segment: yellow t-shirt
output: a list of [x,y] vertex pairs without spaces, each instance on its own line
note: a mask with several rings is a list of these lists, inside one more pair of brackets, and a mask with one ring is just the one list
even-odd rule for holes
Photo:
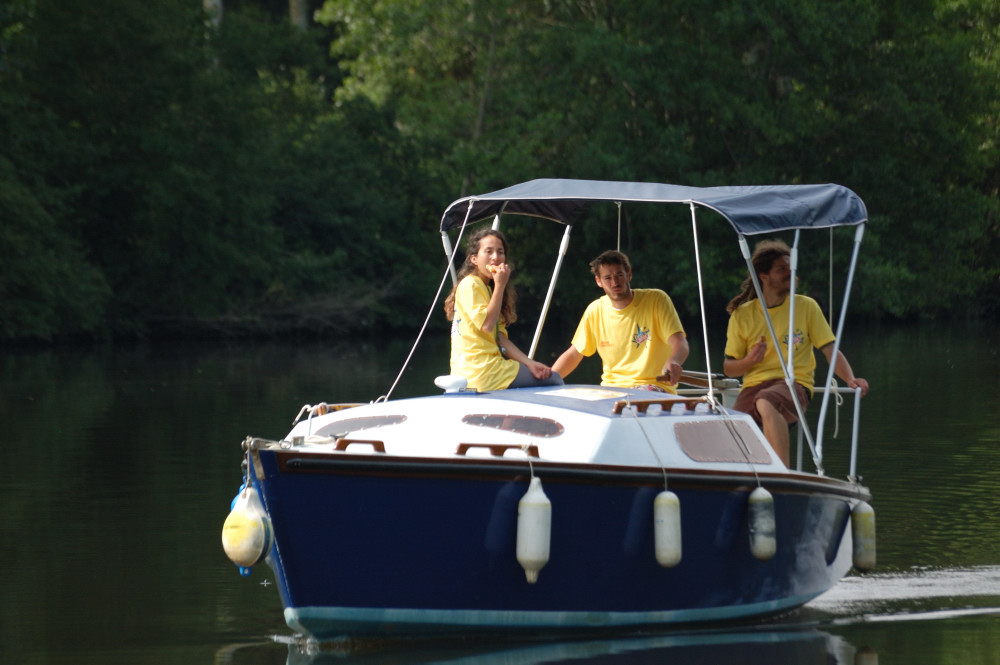
[[500,321],[494,331],[484,332],[481,328],[485,318],[492,291],[478,275],[466,275],[459,284],[456,293],[454,318],[452,322],[450,370],[451,374],[466,377],[469,388],[482,392],[507,388],[517,375],[519,364],[516,360],[504,358],[500,352],[497,341],[497,333],[507,334],[504,322]]
[[[731,315],[728,326],[725,355],[739,360],[745,357],[750,347],[764,337],[767,347],[763,360],[745,374],[742,383],[745,388],[773,379],[780,379],[784,377],[779,356],[775,349],[758,298],[741,304]],[[795,295],[795,310],[794,360],[795,380],[812,393],[816,363],[813,348],[819,349],[835,340],[835,336],[815,300],[803,295]],[[790,299],[786,298],[782,305],[768,309],[777,337],[781,344],[782,357],[787,356],[788,341],[789,305]]]
[[615,309],[606,295],[589,304],[572,339],[573,346],[584,356],[591,356],[596,350],[603,362],[602,385],[618,387],[630,387],[644,385],[657,385],[674,394],[676,388],[666,383],[656,381],[673,352],[669,339],[675,333],[684,331],[671,300],[664,291],[656,289],[633,289],[633,301],[622,310]]

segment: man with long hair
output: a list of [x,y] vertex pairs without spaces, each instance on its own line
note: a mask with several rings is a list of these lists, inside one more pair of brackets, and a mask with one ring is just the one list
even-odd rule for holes
[[[781,240],[764,240],[756,246],[751,261],[760,283],[763,300],[781,346],[780,354],[771,341],[765,317],[750,275],[744,280],[741,291],[726,307],[730,314],[723,370],[728,377],[743,377],[743,387],[734,405],[734,409],[749,413],[762,428],[765,436],[785,465],[789,465],[789,424],[797,422],[798,416],[793,398],[798,401],[804,413],[812,394],[816,363],[813,348],[820,349],[831,363],[835,337],[816,300],[800,294],[795,294],[795,319],[791,334],[794,372],[794,398],[785,380],[782,363],[789,350],[789,312],[791,287],[790,248]],[[870,384],[864,379],[856,377],[844,354],[838,351],[834,372],[852,389],[860,387],[863,395],[867,394]]]

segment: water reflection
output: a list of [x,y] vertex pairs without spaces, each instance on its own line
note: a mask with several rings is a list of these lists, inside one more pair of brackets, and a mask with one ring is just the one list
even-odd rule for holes
[[676,632],[654,636],[635,636],[623,638],[525,642],[473,643],[458,641],[401,646],[342,642],[311,649],[295,644],[288,645],[286,665],[319,665],[337,663],[364,665],[384,665],[403,662],[414,665],[434,663],[453,665],[540,665],[546,663],[565,665],[637,665],[667,663],[674,665],[717,663],[744,665],[787,663],[826,665],[848,665],[877,663],[877,654],[869,647],[856,648],[841,637],[817,629],[790,629],[786,630],[748,630],[739,632],[711,631]]
[[872,665],[901,662],[911,665],[937,665],[951,663],[992,665],[1000,661],[1000,607],[979,608],[848,616],[820,621],[807,614],[796,613],[771,625],[730,630],[710,630],[615,638],[517,642],[476,642],[457,638],[450,641],[399,644],[341,641],[311,648],[292,637],[277,637],[273,642],[232,645],[216,652],[214,663],[232,665],[311,665],[316,664],[369,665],[446,663],[452,665],[523,665],[547,663],[566,665],[627,665],[703,663],[789,665]]

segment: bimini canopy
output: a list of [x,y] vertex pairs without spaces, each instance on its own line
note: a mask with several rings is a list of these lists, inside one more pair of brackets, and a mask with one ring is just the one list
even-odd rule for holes
[[461,226],[465,219],[472,223],[492,218],[498,214],[514,214],[540,217],[572,225],[584,208],[598,201],[696,204],[716,211],[726,219],[739,234],[750,235],[792,229],[821,228],[844,225],[856,225],[868,221],[864,202],[850,189],[834,184],[803,185],[695,187],[650,183],[558,179],[537,179],[490,193],[462,198],[451,204],[444,213],[441,223],[442,232]]

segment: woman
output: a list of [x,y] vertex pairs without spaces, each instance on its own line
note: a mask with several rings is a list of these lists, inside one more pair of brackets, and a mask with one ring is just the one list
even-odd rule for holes
[[481,391],[544,385],[562,385],[562,378],[547,366],[531,359],[508,339],[506,326],[516,321],[516,292],[510,282],[511,267],[507,262],[508,245],[505,237],[498,230],[486,229],[470,237],[464,262],[458,276],[458,282],[445,302],[446,316],[452,321],[451,342],[451,374],[466,377],[469,388]]

